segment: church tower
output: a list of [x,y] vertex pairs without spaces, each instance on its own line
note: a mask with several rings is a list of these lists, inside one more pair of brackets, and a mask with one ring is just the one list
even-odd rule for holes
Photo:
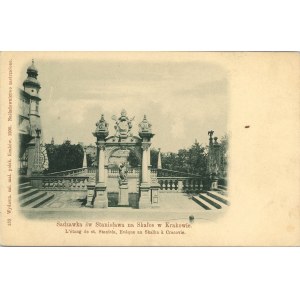
[[29,113],[29,117],[31,133],[31,136],[35,137],[36,135],[36,129],[41,129],[40,117],[39,112],[39,101],[40,103],[41,99],[39,96],[39,92],[41,88],[41,86],[38,80],[37,81],[38,71],[34,64],[34,60],[32,60],[32,64],[27,69],[27,78],[23,81],[24,92],[28,94],[30,98]]
[[37,80],[38,72],[37,68],[35,67],[34,60],[32,60],[32,64],[27,68],[27,78],[24,80],[23,85],[25,94],[29,97],[29,111],[28,115],[30,127],[30,135],[32,138],[27,145],[28,157],[28,162],[27,175],[31,175],[34,170],[36,162],[37,150],[37,143],[40,143],[41,121],[40,122],[39,105],[41,99],[39,96],[39,92],[41,88],[39,81]]

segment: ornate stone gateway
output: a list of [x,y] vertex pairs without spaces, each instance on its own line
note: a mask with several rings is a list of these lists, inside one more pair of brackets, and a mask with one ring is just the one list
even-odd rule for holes
[[154,206],[158,206],[158,191],[160,187],[156,179],[151,177],[150,152],[151,139],[154,135],[150,124],[145,115],[142,121],[139,125],[139,136],[133,136],[131,131],[133,118],[129,118],[123,109],[119,118],[113,116],[115,133],[114,135],[109,136],[109,125],[102,114],[100,119],[96,124],[96,129],[93,134],[97,139],[97,157],[98,165],[96,175],[96,183],[88,185],[88,193],[87,206],[93,207],[104,208],[111,206],[130,206],[136,208],[146,208]]

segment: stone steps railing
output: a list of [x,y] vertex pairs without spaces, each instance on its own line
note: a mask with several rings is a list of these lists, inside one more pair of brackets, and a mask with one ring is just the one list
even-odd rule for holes
[[63,190],[66,191],[86,191],[87,189],[87,185],[89,181],[89,177],[87,176],[78,176],[74,177],[70,176],[33,176],[30,178],[30,182],[33,187],[44,190],[55,191]]
[[83,173],[88,169],[86,168],[79,168],[75,169],[72,169],[63,171],[48,173],[49,174],[45,174],[45,176],[74,176],[74,175]]
[[82,174],[91,173],[96,173],[96,167],[84,167],[86,168],[81,168],[73,169],[62,171],[45,174],[45,176],[74,176]]

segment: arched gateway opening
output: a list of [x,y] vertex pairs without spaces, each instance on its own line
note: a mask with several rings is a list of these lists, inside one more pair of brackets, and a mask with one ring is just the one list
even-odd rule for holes
[[151,125],[148,121],[145,115],[142,121],[139,125],[139,136],[133,136],[131,131],[133,118],[129,119],[125,110],[123,109],[119,118],[113,117],[115,121],[115,131],[114,135],[109,135],[109,129],[103,114],[96,124],[96,130],[93,134],[97,139],[97,156],[98,164],[95,184],[88,185],[88,191],[87,206],[104,208],[110,206],[130,206],[134,208],[146,208],[158,205],[158,191],[160,187],[157,181],[156,177],[151,176],[150,153],[151,140],[153,136]]
[[106,156],[107,164],[106,162],[107,176],[107,188],[108,206],[128,206],[138,208],[139,190],[141,167],[141,150],[140,145],[119,145],[115,146],[113,141],[111,146],[107,146]]

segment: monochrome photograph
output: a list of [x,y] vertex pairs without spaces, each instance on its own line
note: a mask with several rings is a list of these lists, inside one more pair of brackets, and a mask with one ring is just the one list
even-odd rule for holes
[[185,217],[187,221],[197,218],[214,218],[225,212],[229,205],[227,186],[227,160],[228,138],[227,124],[229,100],[227,71],[217,64],[200,61],[156,61],[149,53],[143,61],[136,60],[130,55],[127,60],[118,59],[110,60],[102,59],[95,61],[32,60],[19,76],[25,78],[20,88],[19,141],[19,180],[18,193],[20,209],[29,217],[37,218],[82,216],[87,219],[91,216],[102,216],[98,209],[107,211],[106,216],[144,218],[165,220]]
[[[274,183],[272,170],[277,170],[268,153],[272,146],[270,130],[277,126],[282,130],[287,119],[276,117],[276,123],[265,118],[275,117],[279,107],[275,105],[278,92],[278,80],[292,86],[291,91],[297,91],[294,86],[297,70],[287,69],[291,61],[299,59],[296,55],[263,53],[137,52],[66,52],[38,52],[16,53],[3,53],[2,59],[7,65],[4,73],[7,114],[5,153],[7,194],[3,203],[6,213],[6,226],[12,228],[18,224],[24,230],[30,228],[48,228],[52,234],[42,242],[60,244],[62,240],[68,244],[128,245],[128,236],[133,244],[180,245],[237,243],[224,237],[234,228],[233,235],[237,234],[242,243],[245,235],[240,224],[261,227],[261,222],[267,222],[265,230],[272,231],[270,220],[275,217],[286,225],[282,206],[292,204],[283,200],[274,202],[274,195],[280,195],[282,191],[266,188]],[[291,221],[284,229],[293,234],[296,228]],[[264,218],[249,218],[254,213],[267,212]],[[292,210],[287,217],[297,218],[297,210]],[[260,71],[267,75],[256,76]],[[29,237],[23,235],[25,244]],[[254,237],[248,243],[256,243]]]

